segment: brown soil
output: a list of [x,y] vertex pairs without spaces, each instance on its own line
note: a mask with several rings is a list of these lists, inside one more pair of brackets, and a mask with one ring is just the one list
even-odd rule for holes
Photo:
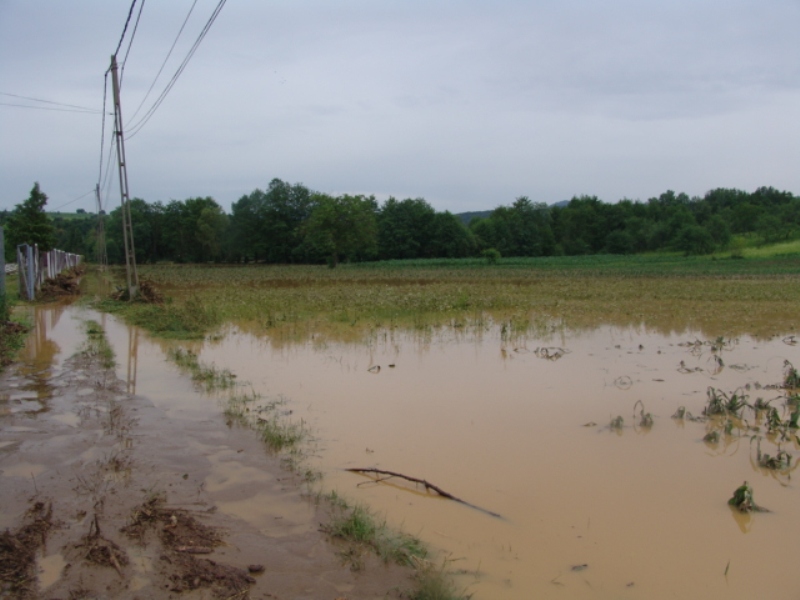
[[70,296],[76,296],[80,294],[80,278],[85,272],[85,267],[79,266],[59,273],[56,277],[46,279],[37,295],[37,300],[51,301]]
[[267,530],[255,529],[242,520],[218,509],[205,485],[211,469],[204,449],[230,448],[243,468],[264,470],[279,484],[264,491],[279,506],[304,503],[318,524],[326,521],[326,511],[304,494],[292,475],[281,470],[278,458],[265,453],[260,441],[247,430],[226,427],[223,417],[191,421],[171,418],[145,397],[129,394],[113,370],[103,370],[97,356],[80,352],[53,371],[33,364],[15,363],[0,375],[0,532],[0,598],[64,600],[111,598],[141,599],[288,598],[357,599],[399,597],[412,586],[409,571],[368,558],[362,570],[356,571],[341,557],[347,552],[330,543],[318,528],[286,525],[295,517],[279,517]]
[[[152,281],[144,279],[139,281],[138,293],[135,299],[136,301],[151,304],[164,304],[164,297]],[[111,299],[119,301],[127,301],[129,297],[128,289],[120,288],[111,294]]]

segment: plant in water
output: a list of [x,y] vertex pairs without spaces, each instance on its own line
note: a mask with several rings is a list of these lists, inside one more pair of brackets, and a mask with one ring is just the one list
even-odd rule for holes
[[735,390],[729,397],[729,395],[710,386],[707,391],[708,401],[706,406],[703,411],[704,415],[708,416],[730,414],[737,416],[742,409],[747,406],[747,396]]
[[757,505],[754,501],[752,488],[746,480],[744,483],[735,490],[732,497],[728,500],[728,504],[741,512],[765,512],[768,510]]
[[417,587],[410,595],[411,600],[467,600],[470,596],[458,591],[451,577],[449,577],[445,569],[446,562],[440,567],[436,567],[432,564],[427,564],[418,570],[415,576]]
[[624,418],[621,416],[617,416],[610,421],[609,427],[611,430],[615,430],[620,431],[624,426]]
[[641,400],[637,400],[637,401],[634,405],[634,418],[636,418],[636,410],[637,406],[640,406],[639,416],[639,420],[638,425],[642,428],[648,429],[652,427],[654,423],[653,417],[651,413],[645,413],[645,408],[643,403]]
[[201,364],[196,354],[190,350],[185,350],[181,348],[175,348],[168,351],[168,357],[180,367],[190,373],[194,382],[202,387],[208,392],[223,389],[227,389],[232,388],[235,384],[235,376],[229,369],[219,369],[213,365],[209,367]]
[[365,506],[357,505],[351,508],[345,505],[333,506],[336,510],[329,523],[322,527],[323,531],[335,538],[344,540],[358,546],[366,547],[372,550],[382,559],[386,562],[394,562],[401,565],[416,566],[417,562],[427,556],[427,550],[420,540],[412,536],[391,530],[384,521],[379,521]]
[[773,456],[767,453],[761,451],[760,437],[757,442],[757,457],[759,466],[773,470],[783,470],[791,467],[792,455],[782,449],[778,445],[777,453]]
[[790,389],[795,389],[800,388],[800,374],[794,366],[787,360],[784,361],[784,387]]
[[98,322],[91,320],[85,321],[85,329],[88,337],[87,341],[82,348],[82,353],[86,356],[96,356],[100,358],[101,364],[105,369],[111,369],[116,365],[114,352],[107,340],[103,327]]

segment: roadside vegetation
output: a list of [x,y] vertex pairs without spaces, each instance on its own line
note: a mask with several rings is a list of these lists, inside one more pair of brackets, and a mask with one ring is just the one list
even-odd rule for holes
[[13,317],[14,298],[18,296],[18,285],[15,278],[6,278],[6,296],[0,296],[0,370],[12,362],[24,345],[26,336],[29,330],[29,326]]

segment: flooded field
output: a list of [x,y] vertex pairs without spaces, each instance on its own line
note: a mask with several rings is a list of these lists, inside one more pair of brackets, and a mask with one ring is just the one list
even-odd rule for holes
[[[782,472],[758,466],[756,435],[764,452],[777,453],[777,436],[746,429],[743,420],[713,443],[702,438],[726,420],[699,422],[671,418],[681,407],[701,417],[709,389],[745,392],[751,404],[761,397],[783,412],[783,391],[764,387],[783,382],[784,360],[800,363],[794,338],[705,340],[699,332],[687,331],[667,335],[634,328],[599,328],[577,332],[558,330],[542,337],[507,339],[499,326],[468,334],[445,330],[423,334],[383,332],[364,345],[309,342],[281,347],[236,331],[201,350],[203,359],[232,369],[264,394],[285,394],[295,419],[306,421],[319,440],[313,463],[325,473],[324,485],[384,512],[391,523],[419,536],[446,552],[449,567],[463,572],[459,582],[478,598],[648,598],[697,597],[716,598],[783,597],[800,582],[793,564],[800,529],[800,498],[792,477],[796,459]],[[375,484],[346,468],[377,468],[423,479],[476,506],[500,514],[502,519],[416,489],[397,477]],[[751,483],[758,502],[773,512],[741,515],[726,502],[745,479]],[[799,448],[793,434],[779,446],[796,455]],[[652,426],[640,426],[642,408],[654,418]],[[608,426],[618,415],[625,420],[621,429]],[[743,415],[750,425],[757,425],[753,415]]]
[[[369,505],[392,525],[420,537],[441,553],[439,560],[456,573],[459,585],[478,599],[567,598],[718,598],[789,597],[800,584],[795,562],[800,531],[800,496],[793,476],[800,449],[794,430],[768,433],[766,416],[745,408],[737,419],[727,415],[700,420],[710,394],[745,395],[747,402],[768,401],[786,421],[785,360],[800,366],[800,352],[791,331],[769,339],[744,335],[710,339],[701,331],[677,326],[671,314],[670,329],[598,325],[574,330],[556,323],[516,334],[489,320],[481,327],[376,330],[366,341],[338,342],[317,334],[304,341],[282,342],[232,326],[204,342],[163,342],[107,316],[103,322],[117,358],[117,372],[131,391],[148,399],[171,420],[190,430],[208,422],[222,423],[220,401],[197,392],[186,375],[167,359],[167,350],[178,345],[196,352],[203,363],[232,370],[241,386],[266,400],[282,398],[285,419],[302,424],[310,433],[308,465],[322,473],[321,488]],[[317,528],[309,505],[274,495],[277,482],[254,463],[242,463],[229,438],[253,436],[248,430],[232,429],[227,434],[206,432],[183,451],[203,456],[209,462],[201,483],[220,511],[261,531],[284,535],[299,535]],[[36,309],[39,326],[28,347],[28,362],[59,370],[65,351],[79,335],[77,308]],[[427,481],[469,504],[448,500],[396,476],[379,482],[346,469],[380,469]],[[756,502],[770,511],[742,514],[726,503],[745,479],[752,485]],[[3,477],[42,475],[46,464],[3,465]],[[781,449],[793,455],[789,464],[772,470],[759,465],[759,452],[775,456]],[[6,412],[34,410],[37,399],[23,391],[6,403]],[[78,417],[66,409],[58,418],[75,428]],[[53,310],[68,311],[56,320]],[[713,430],[719,437],[703,440]],[[683,418],[672,418],[683,407]]]

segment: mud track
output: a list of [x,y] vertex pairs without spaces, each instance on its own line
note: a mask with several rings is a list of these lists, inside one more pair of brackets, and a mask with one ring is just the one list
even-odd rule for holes
[[[325,538],[316,525],[326,520],[325,510],[301,493],[299,485],[247,430],[226,427],[223,418],[195,421],[172,419],[145,397],[128,394],[113,370],[101,368],[99,357],[81,351],[54,369],[34,363],[14,363],[0,377],[0,598],[86,599],[101,598],[282,598],[349,599],[399,597],[411,587],[408,570],[382,564],[370,556],[364,569],[355,573],[341,557],[342,550]],[[272,527],[256,530],[241,519],[218,510],[205,484],[212,468],[203,448],[225,452],[238,468],[257,469],[268,474],[271,483],[258,492],[280,507],[302,504],[312,515],[313,527],[301,527],[277,514]]]

